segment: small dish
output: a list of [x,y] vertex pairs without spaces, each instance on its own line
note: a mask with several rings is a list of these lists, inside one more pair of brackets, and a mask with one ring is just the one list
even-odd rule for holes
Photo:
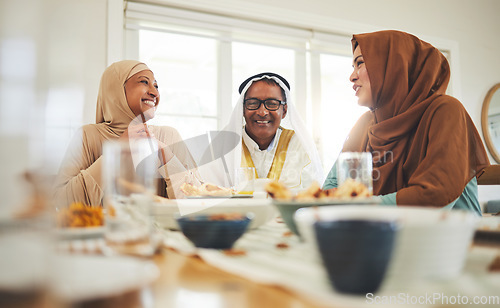
[[235,195],[219,196],[186,196],[187,199],[234,199],[247,198],[251,198],[254,196],[250,194],[233,194]]
[[152,214],[156,222],[163,228],[174,230],[179,230],[178,222],[175,219],[176,215],[182,215],[199,214],[208,215],[220,213],[238,213],[244,215],[247,213],[253,213],[254,216],[250,224],[249,229],[255,229],[267,223],[277,216],[277,212],[270,199],[242,198],[218,198],[212,199],[209,198],[205,199],[182,199],[162,200],[153,204],[152,209]]
[[347,220],[330,220],[328,221],[318,221],[314,223],[314,229],[321,257],[331,283],[337,291],[342,293],[359,294],[375,293],[383,280],[392,254],[395,238],[398,227],[396,223],[391,221]]
[[201,248],[226,249],[230,249],[234,244],[246,231],[253,217],[253,214],[241,215],[233,213],[231,214],[223,214],[201,215],[190,215],[179,217],[176,219],[183,233],[196,247]]

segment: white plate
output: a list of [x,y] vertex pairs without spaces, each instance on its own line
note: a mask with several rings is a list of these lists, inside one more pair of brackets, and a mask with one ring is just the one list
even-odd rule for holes
[[54,257],[51,284],[52,289],[57,297],[65,301],[79,301],[106,297],[119,295],[127,292],[139,289],[153,282],[159,275],[159,269],[153,262],[127,257],[111,257],[84,255],[59,255]]
[[226,198],[224,199],[187,199],[165,200],[161,202],[155,202],[152,209],[152,213],[158,223],[164,228],[178,230],[179,228],[175,218],[176,215],[186,215],[195,213],[200,214],[205,214],[236,213],[245,214],[250,212],[255,215],[249,227],[251,229],[255,229],[274,218],[278,214],[269,199],[265,199],[245,198],[241,199],[237,198]]
[[479,231],[483,231],[496,232],[500,233],[500,216],[482,216],[478,224],[477,229]]
[[104,236],[105,228],[104,226],[100,226],[96,227],[86,227],[64,228],[59,228],[55,230],[55,233],[58,238],[67,239],[74,239],[93,238],[102,237]]
[[253,195],[245,194],[239,194],[241,195],[236,195],[218,196],[188,196],[185,198],[190,199],[240,199],[253,198]]
[[48,271],[47,266],[51,246],[50,237],[47,233],[37,232],[28,230],[25,232],[0,232],[0,290],[6,291],[19,292],[18,293],[36,291],[42,289],[46,281]]
[[273,200],[273,204],[280,205],[291,205],[312,206],[335,205],[349,205],[364,204],[362,205],[371,204],[380,204],[380,198],[354,198],[352,199],[328,199],[306,200],[293,200],[287,201]]

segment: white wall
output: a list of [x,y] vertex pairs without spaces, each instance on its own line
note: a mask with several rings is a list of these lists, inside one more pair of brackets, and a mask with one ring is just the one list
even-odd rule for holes
[[[4,187],[0,194],[18,195],[11,182],[12,175],[31,165],[37,165],[42,160],[53,170],[63,152],[69,137],[68,132],[57,135],[57,127],[52,129],[54,138],[42,144],[28,141],[43,139],[44,132],[33,128],[42,125],[64,125],[76,127],[94,121],[95,104],[100,76],[106,67],[107,51],[107,0],[0,0],[0,87],[1,91],[0,114],[1,168],[5,176],[0,176],[0,187]],[[330,0],[255,0],[251,2],[244,0],[158,0],[181,6],[201,7],[206,6],[211,11],[223,13],[229,8],[245,7],[241,11],[240,16],[257,16],[262,5],[279,10],[276,20],[289,20],[291,24],[297,24],[306,17],[316,16],[319,24],[330,24],[324,21],[335,21],[341,34],[357,33],[382,29],[397,29],[409,32],[425,38],[449,40],[459,45],[459,62],[456,67],[460,72],[457,93],[480,130],[480,114],[482,101],[488,89],[500,80],[500,63],[498,59],[500,23],[500,0],[421,0],[417,1],[383,0],[334,1]],[[481,198],[500,197],[500,193],[491,187],[481,190]],[[18,78],[12,78],[19,67],[24,67]],[[44,111],[50,110],[46,117]]]
[[[21,204],[28,188],[19,174],[27,169],[41,169],[51,174],[55,173],[71,134],[67,127],[77,127],[92,120],[95,113],[95,103],[100,75],[105,68],[106,58],[106,0],[17,0],[13,1],[1,0],[0,5],[0,190],[0,216]],[[44,127],[52,126],[49,141]]]

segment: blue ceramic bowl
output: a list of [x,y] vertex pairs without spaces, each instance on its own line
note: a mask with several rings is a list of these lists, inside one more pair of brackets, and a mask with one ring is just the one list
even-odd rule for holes
[[252,214],[248,214],[240,219],[218,220],[214,220],[214,215],[192,215],[180,217],[176,219],[179,226],[184,235],[197,247],[202,248],[225,249],[231,248],[234,244],[246,231],[252,219]]
[[314,224],[315,233],[322,260],[328,274],[330,281],[336,290],[342,293],[363,294],[376,292],[380,286],[391,258],[395,239],[398,227],[394,222],[382,221],[352,220],[340,220],[336,221],[319,221]]

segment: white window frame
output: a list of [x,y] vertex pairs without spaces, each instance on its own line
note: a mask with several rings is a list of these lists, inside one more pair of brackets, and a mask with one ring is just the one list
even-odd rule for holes
[[[157,4],[157,7],[168,6],[210,14],[233,16],[238,19],[254,20],[291,27],[298,29],[309,29],[315,32],[320,32],[332,34],[338,36],[350,37],[353,33],[359,33],[383,30],[376,26],[341,20],[322,15],[296,11],[283,7],[278,8],[248,1],[219,0],[216,7],[211,0],[137,0],[133,1],[119,0],[108,0],[108,27],[107,64],[123,59],[125,46],[123,46],[124,38],[124,11],[126,7],[134,4],[149,3]],[[432,44],[449,55],[448,59],[452,68],[450,86],[454,96],[460,100],[461,98],[459,55],[459,45],[457,41],[426,35],[416,35]]]
[[[283,7],[278,8],[247,1],[218,0],[216,7],[211,0],[145,0],[126,1],[122,0],[108,0],[108,44],[107,55],[108,65],[123,58],[137,58],[137,55],[127,54],[127,44],[137,44],[137,37],[134,37],[134,29],[153,27],[156,31],[161,23],[185,27],[200,25],[206,28],[207,33],[198,35],[218,38],[220,42],[218,46],[220,58],[231,57],[231,41],[248,41],[253,36],[258,37],[259,43],[266,42],[270,45],[295,49],[296,69],[295,73],[294,102],[308,102],[296,106],[311,132],[316,144],[321,146],[321,97],[321,83],[317,79],[320,75],[320,53],[327,53],[350,56],[352,51],[349,42],[352,34],[382,30],[373,26],[307,13],[294,11]],[[455,41],[423,35],[416,35],[438,48],[446,54],[451,66],[451,78],[448,93],[461,100],[459,60],[459,44]],[[228,119],[231,111],[231,84],[220,80],[232,80],[230,67],[218,67],[218,127],[220,128],[225,124],[223,119]],[[302,45],[307,39],[311,52]],[[227,65],[227,62],[219,61],[219,65]],[[305,62],[310,60],[308,72]],[[176,33],[171,27],[167,32]],[[306,84],[309,75],[310,85]]]

